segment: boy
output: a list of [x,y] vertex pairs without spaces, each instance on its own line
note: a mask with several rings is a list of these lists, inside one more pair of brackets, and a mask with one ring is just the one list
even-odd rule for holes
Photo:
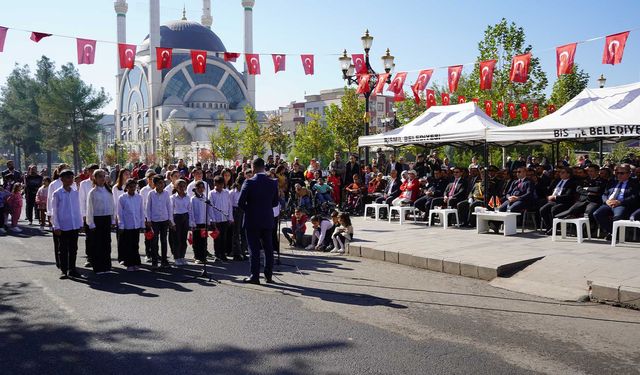
[[146,213],[146,227],[153,229],[154,235],[152,242],[152,269],[158,269],[158,242],[160,242],[161,250],[161,264],[162,268],[169,268],[170,266],[167,257],[167,235],[169,229],[174,230],[173,211],[173,206],[170,198],[170,194],[165,189],[165,183],[163,177],[155,175],[153,179],[155,190],[149,193],[147,200]]
[[66,279],[70,276],[76,278],[81,277],[75,266],[77,253],[77,247],[79,229],[83,226],[82,218],[79,203],[79,193],[71,187],[74,183],[74,173],[70,170],[64,170],[59,174],[62,186],[52,194],[51,216],[54,233],[59,239],[59,244],[58,248],[61,274],[60,279]]
[[228,261],[227,254],[230,249],[225,249],[225,245],[227,240],[229,225],[233,223],[233,216],[231,199],[227,190],[224,190],[224,179],[221,175],[214,178],[214,190],[210,191],[209,198],[211,205],[209,208],[209,220],[213,227],[218,229],[219,235],[214,241],[214,251],[216,258],[217,258],[223,261]]
[[[291,228],[282,228],[282,232],[285,237],[288,241],[291,247],[303,247],[304,235],[306,231],[306,225],[307,217],[304,213],[301,207],[296,207],[294,214],[291,218]],[[294,239],[289,235],[294,234]]]
[[[147,170],[145,174],[146,180],[146,185],[140,189],[140,194],[142,198],[143,208],[146,213],[146,209],[149,193],[155,189],[155,186],[153,182],[153,178],[157,175],[153,170]],[[145,238],[144,242],[145,248],[145,262],[150,264],[152,260],[151,243],[152,241]]]

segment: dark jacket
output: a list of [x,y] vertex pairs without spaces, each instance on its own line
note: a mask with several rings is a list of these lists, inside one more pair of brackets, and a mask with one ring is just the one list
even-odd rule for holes
[[533,184],[530,180],[525,178],[521,181],[517,180],[517,179],[513,181],[506,195],[509,196],[514,196],[518,197],[522,201],[528,203],[534,202],[535,198],[533,188],[534,190]]
[[454,189],[453,193],[450,198],[452,200],[459,201],[463,200],[467,198],[467,180],[463,178],[460,178],[454,190],[455,180],[449,183],[446,187],[444,191],[444,196],[450,197],[451,189]]
[[274,223],[273,216],[274,218],[273,208],[279,205],[278,196],[278,189],[277,180],[274,180],[261,173],[254,176],[250,179],[245,180],[241,190],[238,205],[244,212],[244,217],[243,228],[249,230],[273,229]]
[[[638,199],[639,195],[638,184],[636,181],[629,179],[627,182],[623,198],[621,202],[622,206],[630,208],[635,208],[638,204]],[[602,196],[602,201],[605,203],[614,192],[619,182],[615,181],[609,185],[609,186],[605,191]]]
[[584,180],[580,186],[578,186],[576,190],[579,196],[577,201],[583,202],[602,203],[602,195],[606,187],[606,181],[598,177],[594,179],[588,178]]
[[[576,185],[575,180],[569,179],[562,187],[558,195],[556,195],[555,202],[559,204],[571,204],[575,202]],[[555,192],[556,188],[561,182],[563,180],[558,180],[550,189],[549,193],[551,196]]]

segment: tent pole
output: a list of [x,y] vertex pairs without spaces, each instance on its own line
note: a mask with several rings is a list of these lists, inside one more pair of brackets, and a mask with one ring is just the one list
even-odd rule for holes
[[488,207],[488,166],[489,168],[488,157],[489,153],[488,144],[486,140],[485,139],[483,152],[484,162],[484,176],[483,181],[484,189],[483,198],[485,206],[486,207]]
[[603,141],[601,138],[599,141],[599,165],[602,166],[603,162]]
[[557,141],[556,144],[556,165],[560,160],[560,141]]
[[554,169],[557,164],[556,156],[555,151],[555,144],[553,143],[551,144],[552,148],[552,153],[551,157],[552,163],[552,169]]

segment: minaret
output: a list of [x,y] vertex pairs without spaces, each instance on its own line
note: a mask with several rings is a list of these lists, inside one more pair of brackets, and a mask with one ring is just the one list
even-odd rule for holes
[[[244,8],[244,53],[253,53],[253,37],[252,10],[255,4],[255,0],[242,0],[242,5]],[[249,101],[255,109],[255,75],[249,75],[245,60],[244,71],[249,99]]]
[[211,1],[209,0],[203,0],[203,14],[201,20],[201,24],[207,28],[211,28],[213,19],[212,20],[211,9]]
[[[126,43],[126,14],[128,10],[128,5],[126,0],[118,0],[113,3],[117,18],[117,39],[118,43]],[[119,62],[116,58],[117,69],[116,84],[117,84],[116,93],[115,133],[114,139],[120,139],[120,135],[122,131],[120,120],[120,87],[124,71],[120,66]]]
[[149,17],[149,67],[148,71],[150,102],[149,114],[150,138],[152,141],[151,152],[156,153],[156,144],[155,140],[157,136],[156,131],[156,127],[162,119],[156,118],[155,108],[161,104],[161,98],[160,94],[161,86],[161,72],[156,69],[156,47],[160,47],[160,9],[159,0],[150,0]]

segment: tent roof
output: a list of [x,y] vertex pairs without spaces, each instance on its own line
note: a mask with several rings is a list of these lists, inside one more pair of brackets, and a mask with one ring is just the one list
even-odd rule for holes
[[359,147],[380,145],[397,146],[412,144],[453,144],[457,143],[476,144],[485,141],[487,129],[496,129],[505,127],[490,118],[472,102],[468,103],[446,106],[433,106],[412,121],[399,128],[381,134],[359,137]]
[[584,90],[555,112],[536,121],[521,125],[488,131],[488,141],[502,144],[513,143],[544,142],[565,140],[582,141],[592,141],[600,139],[617,139],[633,137],[640,137],[640,83],[614,87]]

